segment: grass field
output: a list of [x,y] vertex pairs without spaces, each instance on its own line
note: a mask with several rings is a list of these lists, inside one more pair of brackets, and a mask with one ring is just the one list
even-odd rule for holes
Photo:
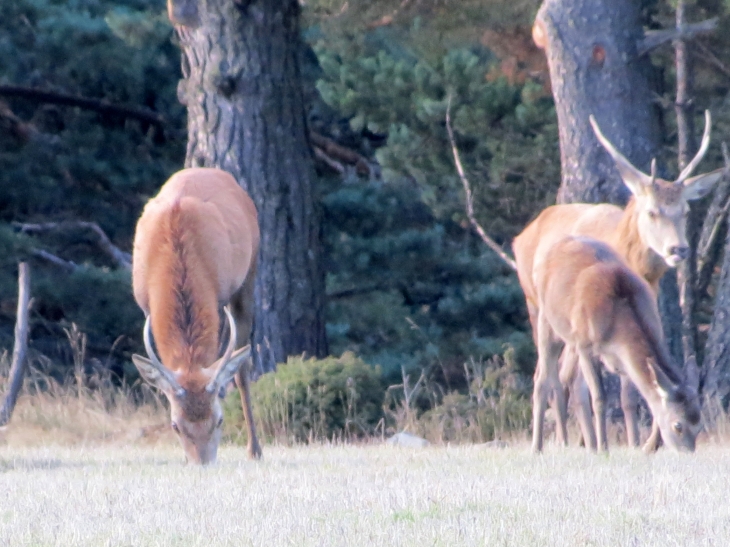
[[241,448],[222,447],[217,465],[204,469],[182,465],[182,449],[165,440],[154,446],[118,443],[96,446],[0,446],[0,545],[199,546],[237,545],[296,546],[443,546],[472,545],[559,546],[730,545],[730,448],[702,445],[694,455],[681,455],[664,450],[652,458],[633,450],[615,448],[608,457],[589,454],[577,447],[565,450],[550,446],[541,457],[530,454],[526,443],[502,449],[469,446],[410,449],[379,445],[350,446],[266,447],[263,462],[249,462]]

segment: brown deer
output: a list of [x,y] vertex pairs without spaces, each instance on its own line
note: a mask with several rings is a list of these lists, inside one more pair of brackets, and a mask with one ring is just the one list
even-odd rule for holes
[[[219,393],[234,377],[239,390],[248,431],[248,454],[257,459],[261,454],[251,411],[249,379],[250,345],[239,347],[250,340],[254,307],[253,294],[257,253],[260,240],[256,209],[251,199],[230,174],[218,169],[193,168],[179,171],[164,184],[158,194],[147,203],[136,227],[133,254],[133,288],[136,301],[146,315],[143,337],[148,358],[134,354],[133,360],[143,378],[166,395],[170,403],[171,425],[182,445],[188,461],[200,464],[215,463],[223,419]],[[223,328],[220,316],[226,317],[228,342],[223,356],[219,358]],[[160,358],[153,348],[153,340]]]
[[[536,319],[539,308],[534,278],[536,269],[552,245],[567,235],[584,235],[606,242],[625,260],[630,268],[646,280],[656,295],[659,281],[669,267],[674,267],[688,256],[689,250],[686,237],[685,219],[688,209],[688,202],[706,195],[723,174],[723,169],[689,178],[709,147],[711,124],[710,112],[705,111],[706,125],[700,148],[693,159],[673,182],[656,177],[655,162],[652,162],[652,173],[648,175],[634,167],[610,142],[602,133],[592,115],[590,121],[598,140],[613,159],[622,179],[633,195],[624,209],[608,204],[567,204],[548,207],[516,237],[513,244],[520,283],[524,291],[533,331],[536,332]],[[629,444],[639,446],[636,394],[628,379],[622,375],[621,400],[625,418]],[[579,396],[578,417],[586,444],[595,448],[595,433],[592,428],[590,405],[579,377],[573,393]],[[568,345],[564,360],[564,370],[561,374],[564,385],[570,385],[577,371],[575,351]],[[559,415],[565,415],[565,395],[556,394]],[[563,443],[567,442],[564,429],[558,428],[558,436]]]
[[696,395],[673,365],[664,341],[655,295],[649,284],[630,269],[613,249],[606,244],[588,237],[568,236],[553,244],[533,272],[538,305],[537,324],[538,359],[533,398],[533,450],[541,451],[543,442],[542,430],[550,382],[556,387],[560,353],[564,342],[574,348],[579,358],[579,365],[589,388],[595,412],[599,448],[607,451],[605,408],[600,373],[594,365],[595,358],[600,359],[610,371],[627,375],[646,400],[665,443],[678,450],[693,451],[700,420],[700,413]]

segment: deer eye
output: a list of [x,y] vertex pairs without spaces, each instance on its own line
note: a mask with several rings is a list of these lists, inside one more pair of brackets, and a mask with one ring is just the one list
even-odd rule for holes
[[678,435],[682,434],[683,428],[683,426],[681,422],[675,422],[672,426],[672,428],[677,435],[678,433]]
[[174,422],[172,422],[171,425],[172,428],[175,433],[179,435],[180,433],[180,431],[178,425]]
[[655,220],[659,217],[659,212],[655,210],[651,209],[647,211],[647,213],[650,219]]
[[223,417],[221,416],[218,420],[216,427],[218,428],[222,427],[223,421]]

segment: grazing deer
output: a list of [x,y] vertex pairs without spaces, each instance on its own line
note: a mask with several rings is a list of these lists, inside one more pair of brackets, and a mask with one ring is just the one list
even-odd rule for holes
[[[688,210],[688,202],[706,195],[723,174],[723,169],[689,178],[709,147],[711,123],[710,112],[705,111],[706,125],[700,148],[694,158],[682,171],[676,181],[672,182],[656,177],[656,163],[652,161],[652,173],[648,175],[635,168],[604,136],[591,115],[590,122],[599,141],[613,159],[622,179],[633,195],[624,210],[610,204],[567,204],[548,207],[515,238],[513,245],[518,271],[519,280],[525,295],[532,328],[536,333],[536,320],[539,308],[534,277],[536,270],[553,244],[567,235],[580,235],[592,237],[609,244],[626,262],[631,269],[647,281],[656,296],[660,279],[669,267],[674,267],[688,256],[689,252],[686,236],[685,218]],[[629,444],[639,446],[639,437],[636,394],[627,377],[621,376],[621,400],[625,418]],[[586,444],[595,448],[595,433],[592,429],[590,403],[579,377],[573,393],[579,396],[578,417]],[[564,359],[564,369],[561,375],[564,385],[571,385],[577,371],[576,352],[568,344]],[[558,414],[565,416],[564,395],[557,394]],[[558,435],[563,443],[567,442],[564,428],[558,428]]]
[[[147,203],[136,227],[133,255],[133,288],[136,301],[146,315],[143,337],[148,358],[134,354],[133,360],[143,378],[166,395],[170,404],[172,428],[179,437],[188,461],[200,464],[215,463],[223,419],[219,393],[234,377],[239,390],[248,431],[248,453],[253,459],[261,456],[251,410],[249,380],[250,345],[235,349],[250,340],[254,308],[253,294],[259,238],[257,212],[251,199],[230,174],[218,169],[193,168],[179,171],[165,183],[158,194]],[[218,358],[222,336],[221,314],[226,318],[228,342],[222,357]],[[153,340],[159,354],[159,359],[152,345]]]
[[663,336],[655,295],[646,281],[634,273],[609,245],[588,237],[567,236],[552,246],[534,272],[534,277],[538,307],[537,322],[538,359],[533,398],[533,450],[542,450],[542,429],[548,393],[548,381],[556,382],[558,374],[560,352],[564,342],[572,346],[578,354],[580,367],[589,388],[595,412],[599,448],[607,451],[605,408],[600,373],[594,365],[594,358],[599,358],[611,371],[627,375],[645,398],[666,445],[682,451],[693,451],[700,420],[700,413],[696,395],[672,364]]

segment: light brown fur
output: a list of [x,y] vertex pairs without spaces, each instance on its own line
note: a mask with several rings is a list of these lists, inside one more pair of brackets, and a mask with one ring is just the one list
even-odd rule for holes
[[[221,309],[229,304],[236,324],[237,347],[243,346],[249,340],[253,313],[253,286],[259,241],[259,232],[255,205],[231,175],[218,169],[193,168],[177,172],[163,186],[157,196],[147,203],[136,227],[133,257],[133,288],[136,301],[151,321],[151,329],[160,359],[169,374],[158,382],[154,369],[146,378],[166,392],[170,401],[174,427],[178,432],[189,459],[202,463],[214,461],[217,444],[212,426],[221,414],[216,393],[210,393],[208,388],[226,364],[217,362],[221,344]],[[237,379],[249,428],[249,449],[253,458],[261,455],[250,414],[247,365],[238,370]]]
[[536,297],[538,302],[537,335],[539,356],[533,405],[533,450],[542,450],[542,429],[549,385],[558,382],[558,359],[563,342],[576,348],[581,368],[589,387],[595,412],[599,448],[607,450],[604,401],[599,374],[593,364],[594,358],[600,358],[611,370],[628,375],[647,401],[664,439],[668,445],[680,450],[693,450],[699,422],[699,410],[695,394],[686,386],[681,374],[672,364],[664,342],[655,296],[647,282],[635,274],[609,246],[594,239],[582,237],[567,237],[552,245],[535,272]]
[[[708,112],[705,133],[700,151],[676,181],[672,182],[644,174],[631,165],[603,136],[593,120],[594,129],[599,140],[613,158],[625,184],[633,194],[624,210],[609,204],[579,204],[557,205],[547,208],[515,238],[513,245],[520,283],[524,291],[534,335],[536,336],[536,320],[539,309],[534,276],[544,261],[546,254],[556,242],[568,235],[589,236],[612,246],[632,269],[649,283],[655,296],[658,291],[658,284],[667,269],[685,258],[688,252],[685,222],[690,200],[697,199],[708,193],[722,175],[722,170],[688,178],[709,145],[710,118]],[[595,434],[590,424],[590,410],[581,378],[575,376],[578,371],[574,348],[568,346],[565,351],[564,366],[561,376],[564,387],[576,383],[574,391],[579,401],[578,416],[586,443],[594,445]],[[636,397],[634,390],[626,377],[622,375],[622,401],[629,443],[638,447],[639,439]],[[558,414],[564,413],[564,395],[557,396]],[[656,446],[655,428],[647,447]],[[560,440],[567,443],[558,429]]]

